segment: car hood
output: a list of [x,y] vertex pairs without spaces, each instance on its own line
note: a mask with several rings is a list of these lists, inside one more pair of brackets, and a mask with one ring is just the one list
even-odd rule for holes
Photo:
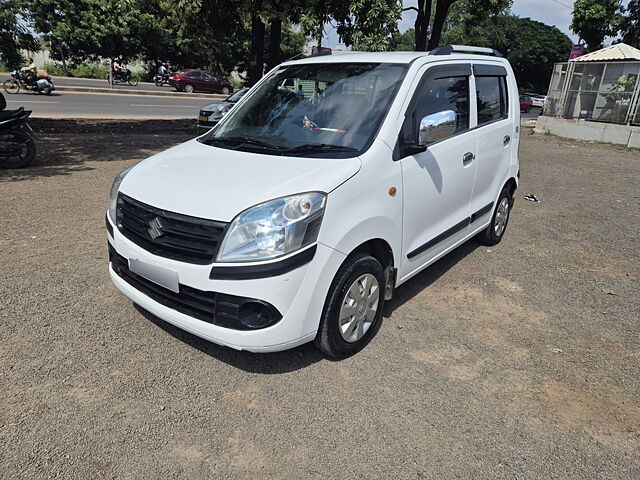
[[280,197],[310,191],[330,192],[358,172],[362,164],[358,157],[337,159],[290,157],[238,151],[205,145],[194,139],[153,156],[143,161],[130,170],[119,187],[121,192],[135,199],[161,209],[192,216],[222,221],[230,221],[240,212],[254,205]]

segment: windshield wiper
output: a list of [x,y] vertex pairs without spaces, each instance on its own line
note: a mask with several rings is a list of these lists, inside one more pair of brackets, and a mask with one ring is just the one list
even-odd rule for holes
[[359,150],[353,147],[331,144],[304,144],[294,147],[283,150],[284,153],[292,153],[315,152],[358,152]]
[[208,138],[202,141],[206,144],[211,145],[216,143],[220,143],[233,144],[237,148],[246,145],[256,147],[260,147],[261,149],[273,151],[281,151],[283,148],[249,137],[241,137],[228,137]]

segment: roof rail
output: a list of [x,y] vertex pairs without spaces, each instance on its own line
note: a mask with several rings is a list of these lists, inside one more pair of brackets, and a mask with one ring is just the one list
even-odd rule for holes
[[492,55],[498,57],[503,57],[503,55],[498,51],[494,49],[484,47],[480,47],[461,45],[446,45],[444,46],[438,47],[430,51],[428,55],[449,55],[453,53],[459,53],[482,54]]

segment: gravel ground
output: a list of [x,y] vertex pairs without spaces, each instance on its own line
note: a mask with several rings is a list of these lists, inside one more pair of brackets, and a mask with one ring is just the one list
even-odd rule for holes
[[[639,219],[639,151],[539,135],[524,135],[521,148],[522,182],[508,231],[502,244],[488,249],[469,242],[397,290],[377,338],[357,356],[340,362],[324,359],[310,345],[278,354],[258,355],[221,348],[172,327],[136,308],[108,280],[104,215],[110,183],[117,172],[152,153],[189,138],[192,130],[162,122],[133,130],[107,124],[92,128],[85,125],[58,133],[41,123],[40,159],[31,169],[0,173],[0,478],[237,478],[302,479],[531,478],[640,478]],[[542,203],[523,201],[525,193],[536,193]]]

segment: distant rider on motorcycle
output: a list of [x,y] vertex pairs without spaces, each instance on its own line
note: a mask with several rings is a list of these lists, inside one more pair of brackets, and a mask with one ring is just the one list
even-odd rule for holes
[[29,58],[28,61],[28,65],[22,67],[20,71],[26,76],[28,82],[32,83],[35,81],[35,77],[37,72],[37,68],[33,58]]

